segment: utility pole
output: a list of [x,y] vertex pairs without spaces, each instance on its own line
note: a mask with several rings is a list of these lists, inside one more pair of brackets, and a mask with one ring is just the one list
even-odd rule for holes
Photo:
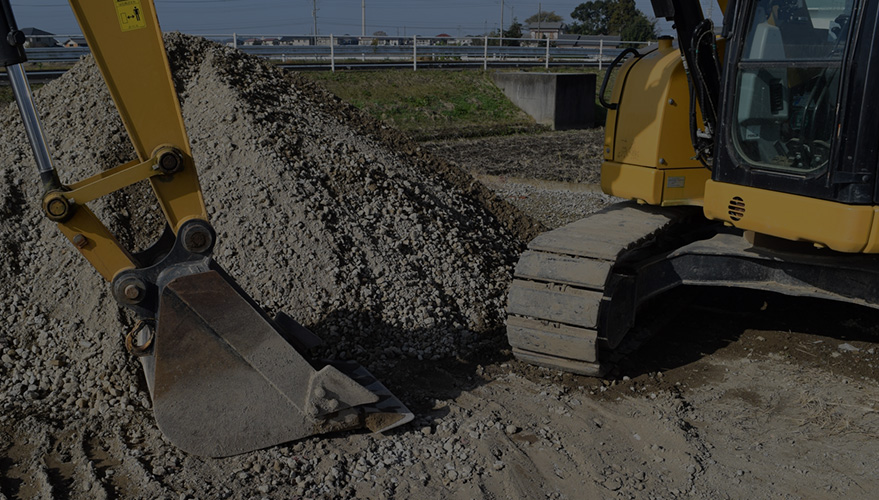
[[542,38],[543,36],[541,31],[542,11],[542,3],[539,2],[538,13],[538,38]]
[[499,30],[500,40],[500,46],[503,46],[504,26],[504,11],[505,7],[504,4],[504,0],[501,0],[501,9],[500,26]]
[[318,0],[313,0],[313,33],[315,37],[318,35],[317,28],[317,14],[316,16],[317,11],[316,2]]
[[361,36],[365,38],[365,0],[362,0],[362,27]]

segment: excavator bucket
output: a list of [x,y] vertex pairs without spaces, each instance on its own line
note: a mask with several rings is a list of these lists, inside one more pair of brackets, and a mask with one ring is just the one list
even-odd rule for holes
[[287,316],[270,319],[220,269],[179,277],[166,285],[160,297],[155,337],[152,341],[152,356],[142,357],[158,426],[175,446],[193,454],[211,457],[229,456],[321,433],[366,427],[374,431],[386,430],[410,421],[414,417],[395,397],[364,368],[355,363],[311,364],[300,351],[315,344],[316,336]]
[[[210,224],[152,0],[117,3],[114,9],[103,2],[69,0],[139,158],[70,185],[62,184],[54,166],[22,65],[26,60],[24,34],[16,27],[8,0],[0,0],[0,31],[8,33],[7,44],[0,44],[0,60],[7,68],[44,188],[42,207],[45,214],[111,285],[115,299],[138,316],[138,324],[125,339],[127,347],[143,364],[159,428],[173,444],[190,453],[211,457],[229,456],[327,432],[365,427],[380,432],[408,422],[414,417],[389,391],[363,368],[354,363],[314,362],[306,358],[306,351],[320,340],[286,315],[271,319],[211,258],[217,234]],[[149,182],[168,224],[165,233],[153,246],[137,254],[130,253],[88,207],[87,203],[141,181]]]

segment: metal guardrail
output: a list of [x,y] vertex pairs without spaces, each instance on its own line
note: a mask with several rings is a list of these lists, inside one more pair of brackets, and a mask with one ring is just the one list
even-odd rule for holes
[[29,62],[55,63],[61,63],[74,62],[78,61],[81,57],[90,53],[88,47],[74,47],[70,48],[64,47],[38,47],[34,48],[25,48]]
[[[484,69],[499,62],[549,66],[563,63],[596,65],[600,68],[619,54],[627,46],[642,46],[650,44],[642,42],[592,40],[555,40],[505,39],[486,37],[453,38],[449,37],[402,37],[302,36],[250,37],[233,34],[229,35],[205,35],[210,39],[239,49],[247,53],[292,66],[303,64],[313,67],[322,64],[333,70],[339,65],[357,63],[408,63],[417,71],[420,63],[459,63],[468,67],[481,64]],[[89,53],[88,47],[60,47],[33,47],[26,49],[29,60],[36,63],[70,63]]]

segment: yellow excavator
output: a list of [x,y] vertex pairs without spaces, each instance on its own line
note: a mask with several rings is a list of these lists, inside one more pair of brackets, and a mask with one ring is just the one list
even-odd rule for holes
[[[23,67],[25,36],[17,29],[9,0],[0,0],[0,27],[5,35],[0,50],[33,152],[44,189],[41,209],[108,282],[116,300],[139,318],[126,337],[126,348],[142,361],[158,427],[172,443],[187,452],[208,457],[229,456],[322,433],[366,427],[376,432],[410,422],[414,415],[364,368],[355,363],[323,362],[307,358],[307,350],[320,342],[318,337],[283,313],[271,319],[211,257],[217,235],[209,222],[152,0],[69,1],[127,130],[138,158],[78,182],[63,183],[55,169]],[[125,248],[89,208],[88,203],[138,182],[149,182],[167,221],[165,233],[149,248],[136,254]]]
[[[652,300],[679,286],[737,287],[879,307],[879,101],[872,93],[879,90],[879,2],[863,0],[720,0],[724,23],[717,29],[696,0],[652,0],[655,15],[673,22],[677,40],[665,36],[651,50],[626,49],[612,62],[599,94],[608,111],[601,182],[604,192],[627,200],[534,239],[518,262],[508,300],[507,333],[516,356],[525,361],[587,375],[601,376],[631,347],[637,314]],[[619,66],[610,102],[603,100],[609,74]]]

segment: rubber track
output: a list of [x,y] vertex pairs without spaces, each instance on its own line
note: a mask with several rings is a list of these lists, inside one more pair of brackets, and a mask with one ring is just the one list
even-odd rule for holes
[[507,336],[516,357],[530,363],[585,375],[603,376],[613,355],[612,347],[619,343],[619,335],[609,341],[607,329],[628,329],[627,318],[606,318],[614,294],[631,292],[617,285],[620,276],[626,273],[626,257],[645,253],[659,237],[693,213],[682,209],[643,206],[630,202],[612,205],[599,212],[560,228],[540,235],[531,242],[516,267],[507,305]]

